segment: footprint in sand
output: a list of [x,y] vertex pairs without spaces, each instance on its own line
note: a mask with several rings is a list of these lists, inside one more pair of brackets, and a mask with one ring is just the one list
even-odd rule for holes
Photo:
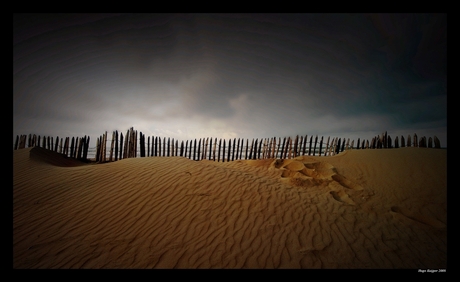
[[436,228],[444,228],[447,226],[442,222],[433,217],[428,216],[424,216],[410,211],[408,209],[396,206],[392,206],[390,210],[390,212],[394,214],[395,216],[399,216],[403,217],[400,219],[407,219],[421,223]]
[[330,193],[334,199],[340,202],[345,203],[351,205],[355,205],[355,202],[350,198],[349,198],[348,194],[344,193],[346,192],[342,190],[338,191],[330,191]]
[[346,188],[350,189],[359,190],[363,190],[363,187],[358,184],[356,184],[352,182],[344,177],[338,174],[334,174],[333,176],[332,174],[332,179],[338,182],[338,183]]

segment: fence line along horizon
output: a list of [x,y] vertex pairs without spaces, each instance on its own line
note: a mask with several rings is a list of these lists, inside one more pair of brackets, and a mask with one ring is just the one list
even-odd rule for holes
[[[182,141],[176,139],[156,136],[147,136],[147,142],[144,134],[131,127],[124,135],[113,130],[112,139],[108,139],[107,131],[97,138],[96,147],[89,147],[90,136],[78,137],[53,138],[34,134],[16,136],[14,150],[30,147],[41,147],[64,155],[68,157],[85,161],[110,162],[128,158],[145,157],[167,157],[174,156],[185,157],[196,161],[205,159],[221,162],[239,160],[272,159],[289,159],[304,155],[313,156],[331,156],[350,149],[386,149],[404,147],[441,148],[439,139],[435,136],[431,138],[422,137],[418,139],[417,134],[407,136],[407,142],[402,135],[400,142],[397,135],[394,140],[385,132],[369,140],[357,138],[356,147],[354,140],[335,137],[331,139],[310,135],[292,137],[257,138],[252,140],[240,138],[221,139],[215,138],[204,138]],[[107,151],[107,142],[110,142],[110,147]],[[90,159],[87,154],[91,153]]]

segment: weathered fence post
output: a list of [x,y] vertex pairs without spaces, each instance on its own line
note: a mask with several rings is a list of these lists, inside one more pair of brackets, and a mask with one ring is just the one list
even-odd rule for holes
[[398,136],[396,136],[395,139],[395,148],[399,148],[399,143]]
[[112,135],[111,146],[110,150],[109,161],[112,162],[113,160],[113,154],[115,142],[115,133],[113,130]]
[[[184,157],[187,158],[187,149],[189,146],[188,145],[188,141],[190,140],[186,140],[186,144],[184,150]],[[188,158],[190,158],[190,153],[189,156]]]
[[128,157],[128,148],[130,136],[129,132],[131,131],[128,128],[126,135],[125,134],[125,139],[123,149],[123,159],[129,158]]
[[323,138],[323,137],[322,135],[319,145],[319,154],[317,155],[321,156],[322,152]]
[[119,151],[119,160],[122,160],[123,158],[123,136],[122,132],[120,132],[120,136]]
[[148,136],[147,139],[147,157],[151,156],[150,155],[150,136]]
[[255,159],[257,158],[256,154],[257,156],[257,145],[258,139],[256,138],[251,149],[251,154],[252,158],[250,159]]
[[217,138],[215,138],[215,140],[213,148],[213,152],[212,157],[214,162],[216,159],[216,152],[217,142]]
[[176,139],[175,154],[175,156],[178,156],[178,148],[179,150],[178,144],[178,140]]
[[118,144],[119,146],[118,139],[118,132],[116,129],[115,134],[115,158],[114,158],[116,162],[118,159]]
[[217,157],[218,161],[219,163],[220,161],[220,157],[221,145],[221,141],[223,140],[219,139],[219,144],[217,149],[218,151],[218,159]]
[[286,142],[286,137],[284,137],[283,142],[281,146],[280,159],[284,159],[283,155],[284,151],[284,149]]
[[288,159],[291,159],[292,145],[292,140],[290,136],[288,139],[289,147],[286,148],[288,152]]
[[168,136],[168,147],[166,149],[166,153],[169,158],[169,152],[171,149],[171,144],[169,143],[170,141]]
[[200,158],[200,153],[201,143],[201,139],[200,137],[198,145],[197,159],[199,162]]
[[[70,149],[70,156],[68,157],[73,157],[74,155],[74,141],[75,143],[74,137],[72,137]],[[44,139],[45,141],[45,138]]]
[[440,140],[435,136],[434,137],[434,142],[435,148],[439,148],[440,149],[441,148],[440,144]]
[[209,138],[209,155],[208,159],[211,160],[212,156],[212,149],[213,147],[212,138],[213,137]]
[[87,155],[88,156],[89,145],[90,141],[90,136],[88,136],[86,142],[86,144],[84,152],[84,159],[86,160],[88,159]]
[[239,159],[243,159],[243,155],[244,143],[244,138],[241,138],[240,146],[239,151]]
[[18,149],[19,139],[19,135],[17,135],[16,138],[14,148],[14,150],[17,150]]
[[338,141],[338,145],[337,145],[335,153],[338,154],[340,151],[341,142],[341,138],[339,138]]

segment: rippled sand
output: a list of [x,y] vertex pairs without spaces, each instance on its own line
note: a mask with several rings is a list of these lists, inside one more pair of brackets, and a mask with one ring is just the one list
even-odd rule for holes
[[411,268],[434,269],[447,267],[447,149],[415,148],[352,150],[330,157],[315,157],[307,156],[289,160],[264,160],[227,162],[195,161],[179,157],[157,157],[135,158],[101,164],[85,164],[38,147],[13,151],[13,268],[297,268]]

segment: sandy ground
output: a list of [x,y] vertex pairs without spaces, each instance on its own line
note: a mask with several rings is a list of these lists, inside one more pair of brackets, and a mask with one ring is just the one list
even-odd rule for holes
[[157,157],[135,158],[101,164],[84,164],[41,148],[36,147],[13,151],[13,268],[20,268],[258,268],[312,268],[393,269],[397,268],[420,269],[446,269],[447,262],[447,149],[414,148],[351,150],[329,157],[300,157],[289,160],[267,160],[226,162],[194,161],[179,157]]

